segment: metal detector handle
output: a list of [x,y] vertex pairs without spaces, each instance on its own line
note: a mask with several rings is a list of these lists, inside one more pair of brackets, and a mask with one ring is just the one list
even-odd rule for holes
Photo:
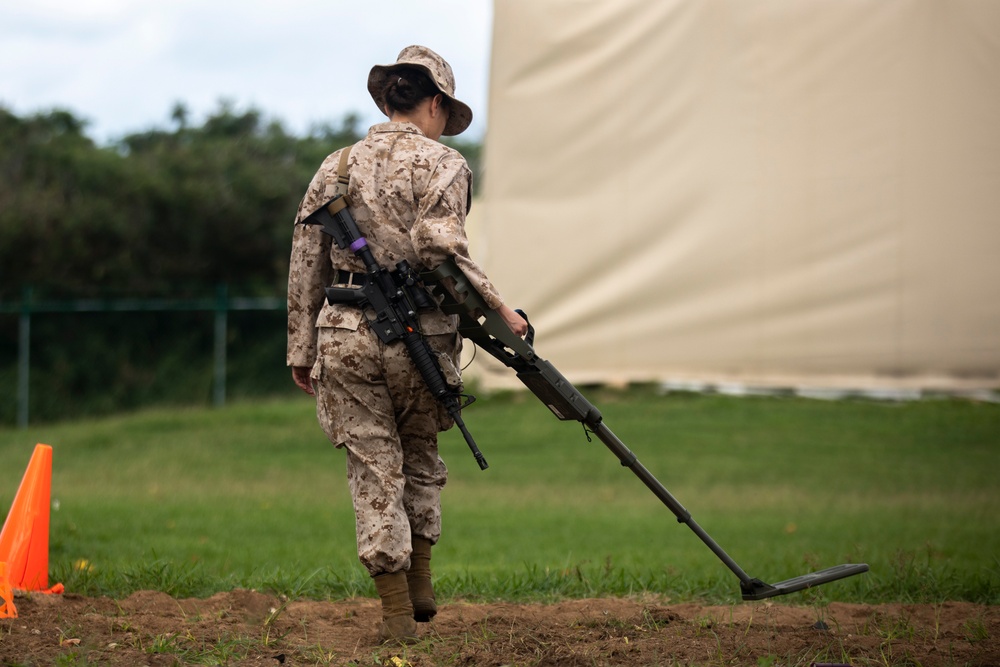
[[527,325],[527,332],[523,339],[529,346],[533,347],[535,331],[525,311],[521,309],[515,309],[515,312],[519,314],[525,321]]
[[[437,269],[422,274],[423,281],[440,300],[442,312],[458,316],[460,334],[516,372],[519,380],[534,393],[551,412],[561,420],[577,420],[592,428],[601,422],[601,412],[592,404],[549,362],[538,357],[533,347],[534,329],[529,323],[529,332],[524,339],[514,333],[496,310],[492,310],[453,260],[442,263]],[[516,311],[526,318],[524,311]]]
[[[447,314],[459,316],[458,332],[464,338],[470,340],[508,366],[516,359],[522,359],[529,362],[535,359],[536,355],[530,343],[515,334],[498,313],[490,307],[454,261],[449,259],[433,270],[421,273],[421,278],[424,283],[440,301],[440,309]],[[450,288],[445,288],[444,283],[450,283]]]

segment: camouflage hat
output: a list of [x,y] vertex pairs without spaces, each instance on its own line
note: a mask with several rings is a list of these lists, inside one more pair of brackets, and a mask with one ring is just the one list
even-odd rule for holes
[[368,89],[379,110],[385,113],[385,101],[382,94],[390,74],[393,70],[402,66],[413,66],[426,72],[438,88],[449,100],[449,117],[443,132],[447,136],[458,135],[470,126],[473,115],[471,109],[465,104],[454,97],[455,87],[455,77],[449,64],[439,55],[427,47],[413,45],[405,48],[400,52],[395,63],[375,66],[371,69],[368,80]]

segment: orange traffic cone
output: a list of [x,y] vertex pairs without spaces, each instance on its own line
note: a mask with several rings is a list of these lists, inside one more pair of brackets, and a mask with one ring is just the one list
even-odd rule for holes
[[0,561],[0,618],[17,618],[18,614],[13,601],[13,593],[6,570],[7,568],[6,563]]
[[7,576],[12,588],[31,591],[50,592],[62,591],[61,584],[48,590],[48,550],[50,507],[52,449],[49,445],[37,444],[0,535],[0,560],[6,563]]

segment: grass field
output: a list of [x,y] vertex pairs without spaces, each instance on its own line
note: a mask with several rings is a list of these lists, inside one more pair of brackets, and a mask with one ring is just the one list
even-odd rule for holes
[[[844,562],[868,562],[872,572],[803,593],[808,599],[869,602],[962,600],[1000,603],[1000,406],[963,401],[881,402],[667,394],[641,388],[584,391],[603,412],[607,424],[749,574],[772,582]],[[356,557],[352,513],[344,476],[344,454],[327,443],[316,423],[310,399],[232,405],[224,409],[149,411],[120,417],[0,431],[0,507],[7,511],[36,441],[53,446],[50,578],[77,593],[123,596],[139,589],[155,589],[179,596],[204,596],[238,586],[319,599],[374,594]],[[464,416],[492,467],[481,473],[457,431],[442,436],[442,451],[452,473],[444,495],[445,534],[434,555],[439,597],[515,601],[655,592],[675,600],[732,601],[739,598],[738,580],[595,438],[590,443],[578,422],[559,422],[530,395],[514,394],[479,400]]]

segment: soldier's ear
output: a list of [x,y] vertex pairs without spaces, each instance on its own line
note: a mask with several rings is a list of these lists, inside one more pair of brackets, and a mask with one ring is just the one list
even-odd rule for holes
[[439,93],[434,96],[432,100],[431,109],[435,114],[442,113],[448,113],[449,110],[444,95]]

